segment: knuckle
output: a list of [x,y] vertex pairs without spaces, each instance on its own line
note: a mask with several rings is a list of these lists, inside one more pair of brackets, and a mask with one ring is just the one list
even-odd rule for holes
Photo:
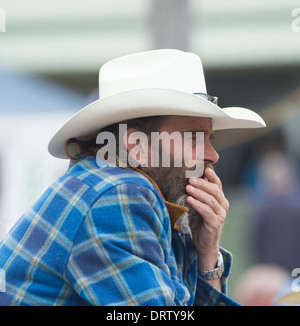
[[222,213],[220,220],[223,225],[226,219],[226,213],[225,210],[223,215]]
[[209,206],[214,207],[218,204],[218,203],[215,197],[211,196],[209,199]]
[[217,196],[221,196],[222,192],[223,193],[221,189],[216,185],[214,185],[214,194]]
[[212,208],[210,206],[206,206],[204,209],[205,216],[206,215],[211,215],[213,212]]

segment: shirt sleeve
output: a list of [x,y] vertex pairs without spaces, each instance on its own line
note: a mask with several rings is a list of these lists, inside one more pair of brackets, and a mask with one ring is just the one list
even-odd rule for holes
[[220,247],[220,252],[222,253],[224,264],[224,271],[221,280],[222,286],[222,290],[221,292],[214,287],[198,275],[197,278],[197,286],[195,300],[194,305],[199,306],[207,305],[210,306],[220,305],[231,306],[239,306],[239,304],[227,296],[228,278],[230,271],[232,263],[232,255],[227,251],[223,248]]
[[180,304],[185,304],[189,298],[188,291],[177,278],[175,258],[172,254],[171,243],[171,229],[169,217],[164,214],[164,209],[160,200],[151,189],[140,185],[130,184],[126,184],[113,187],[99,198],[90,211],[76,238],[66,271],[66,277],[78,294],[91,305],[143,305],[162,306]]

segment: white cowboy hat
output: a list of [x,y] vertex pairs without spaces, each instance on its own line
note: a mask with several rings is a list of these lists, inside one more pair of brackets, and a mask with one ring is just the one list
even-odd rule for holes
[[265,123],[261,117],[253,111],[240,107],[221,108],[217,105],[214,97],[207,95],[204,74],[200,58],[195,54],[172,49],[161,49],[124,56],[110,61],[103,65],[99,73],[99,89],[100,99],[85,107],[76,114],[57,132],[50,142],[48,148],[51,155],[60,158],[67,158],[64,151],[66,141],[72,138],[82,139],[98,132],[104,127],[117,122],[140,117],[162,115],[173,115],[203,117],[208,117],[212,118],[214,130],[239,128],[252,128],[265,127]]

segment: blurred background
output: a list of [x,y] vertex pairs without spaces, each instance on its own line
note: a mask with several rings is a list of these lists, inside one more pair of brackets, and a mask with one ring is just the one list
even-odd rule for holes
[[268,286],[264,279],[261,286],[242,279],[254,268],[267,265],[275,269],[273,274],[268,269],[268,275],[275,275],[278,268],[286,276],[291,276],[292,269],[300,267],[298,248],[300,224],[299,175],[300,147],[300,10],[299,0],[127,0],[88,0],[84,1],[70,0],[59,1],[31,0],[22,1],[0,0],[0,25],[0,240],[5,235],[22,213],[48,185],[64,172],[68,165],[67,161],[52,158],[46,150],[49,140],[62,124],[77,111],[97,98],[98,72],[102,64],[113,58],[131,53],[161,48],[176,48],[197,53],[202,58],[209,94],[218,96],[220,106],[243,106],[258,112],[266,120],[267,128],[256,130],[237,130],[229,132],[218,132],[215,146],[219,150],[220,160],[215,169],[223,181],[225,193],[231,204],[222,239],[222,245],[234,255],[234,261],[229,287],[229,294],[243,303],[247,300],[239,295],[248,293],[244,284],[253,284],[250,296],[254,290],[282,285],[278,279]]

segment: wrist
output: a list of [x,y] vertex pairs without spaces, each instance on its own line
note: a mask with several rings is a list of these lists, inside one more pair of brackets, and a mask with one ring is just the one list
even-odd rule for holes
[[218,258],[214,268],[209,270],[205,270],[199,269],[198,272],[200,277],[206,280],[210,280],[209,281],[221,278],[223,274],[224,270],[223,256],[219,251],[218,255]]
[[198,260],[197,265],[198,269],[203,270],[211,270],[215,268],[216,268],[219,255],[219,246],[218,248],[212,249],[205,251],[198,251]]

